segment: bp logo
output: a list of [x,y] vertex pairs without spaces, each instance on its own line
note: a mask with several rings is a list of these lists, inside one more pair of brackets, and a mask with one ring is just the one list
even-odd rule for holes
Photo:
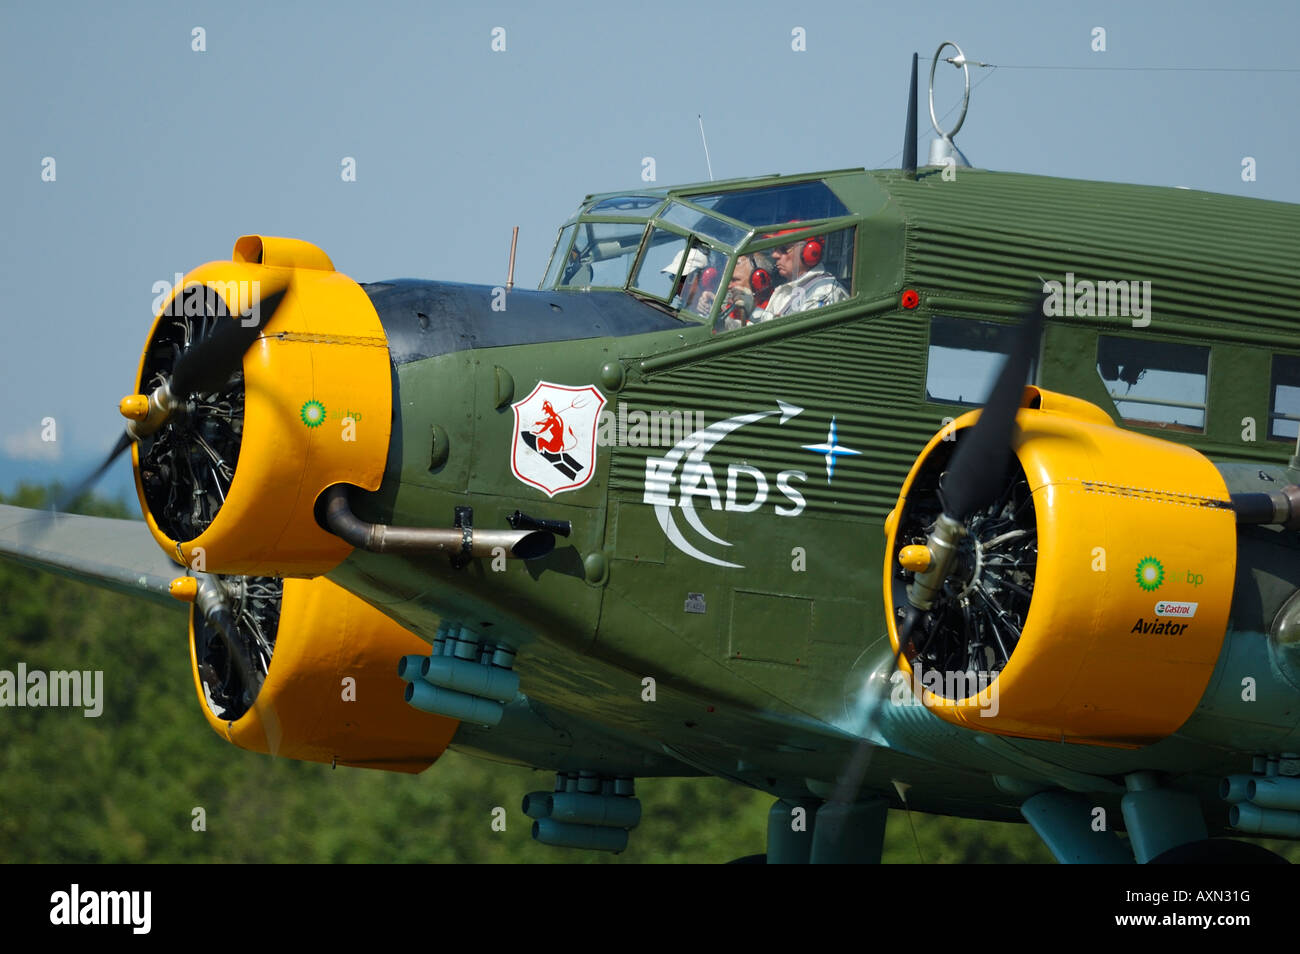
[[1144,590],[1149,592],[1158,589],[1164,581],[1165,571],[1160,561],[1153,557],[1148,556],[1139,561],[1136,568],[1136,579],[1139,586]]
[[309,400],[303,404],[300,414],[302,422],[309,428],[314,428],[319,426],[325,420],[326,412],[324,405],[320,402],[316,400]]

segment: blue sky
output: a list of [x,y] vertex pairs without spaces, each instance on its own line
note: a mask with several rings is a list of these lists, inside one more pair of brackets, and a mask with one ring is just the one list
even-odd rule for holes
[[[708,178],[696,117],[703,115],[715,177],[896,164],[902,138],[908,61],[913,49],[927,58],[942,39],[957,40],[970,57],[1006,68],[972,71],[977,88],[958,143],[978,167],[1070,177],[1169,185],[1300,203],[1300,72],[1154,71],[1120,67],[1292,68],[1300,5],[1280,0],[1237,8],[1209,3],[971,4],[619,3],[223,3],[7,4],[0,11],[0,82],[5,136],[0,140],[0,403],[0,460],[26,459],[22,474],[53,477],[111,446],[120,430],[116,401],[131,389],[157,283],[209,260],[228,258],[235,238],[250,231],[306,238],[324,248],[340,270],[362,281],[408,276],[503,284],[511,227],[520,226],[517,282],[532,287],[540,278],[558,225],[587,193],[641,185],[642,158],[655,158],[658,185]],[[959,97],[958,73],[941,63],[937,104],[942,113]],[[39,441],[45,417],[57,421],[56,447]],[[1257,159],[1257,181],[1240,178],[1244,156]],[[356,159],[356,182],[340,178],[343,157]],[[1091,50],[1093,28],[1106,29],[1106,52]],[[44,157],[54,157],[56,181],[41,181]],[[494,27],[505,28],[505,52],[491,50]],[[205,30],[206,52],[192,50],[193,28]],[[807,50],[792,50],[794,29],[804,30]],[[108,486],[125,486],[130,468],[122,468]],[[1073,66],[1083,70],[1012,69],[1026,66]]]

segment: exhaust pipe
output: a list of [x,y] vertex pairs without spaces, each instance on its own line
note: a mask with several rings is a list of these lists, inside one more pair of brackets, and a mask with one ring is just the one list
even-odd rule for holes
[[549,809],[545,817],[561,822],[578,825],[629,829],[637,826],[641,818],[641,805],[639,799],[615,796],[607,796],[579,793],[555,793],[550,796]]
[[563,823],[547,818],[533,821],[532,836],[539,842],[550,846],[607,851],[618,853],[626,849],[628,842],[628,832],[622,829]]
[[1300,836],[1300,778],[1277,776],[1256,776],[1239,774],[1226,777],[1220,783],[1220,796],[1231,804],[1228,813],[1229,825],[1243,833],[1264,836],[1291,837]]
[[498,548],[503,549],[508,557],[525,560],[532,560],[549,554],[555,547],[555,534],[545,530],[481,530],[470,527],[458,528],[435,528],[407,527],[368,523],[356,516],[349,505],[347,485],[337,484],[327,489],[322,496],[326,528],[354,547],[376,553],[415,555],[444,552],[452,556],[493,557]]
[[1300,813],[1293,811],[1261,808],[1254,804],[1247,802],[1231,806],[1229,810],[1229,825],[1244,833],[1264,836],[1295,837],[1300,834]]
[[1219,794],[1221,799],[1234,804],[1248,800],[1248,787],[1254,779],[1251,775],[1238,774],[1226,777],[1220,781]]
[[533,819],[532,836],[538,842],[552,846],[620,852],[626,848],[630,829],[636,827],[641,819],[641,803],[634,795],[633,780],[629,777],[601,777],[595,771],[557,772],[555,791],[532,791],[523,797],[522,808],[525,815]]
[[489,727],[493,727],[500,723],[504,713],[504,705],[488,699],[434,686],[420,679],[407,684],[404,691],[404,700],[416,708],[435,714]]
[[409,704],[424,711],[490,727],[496,726],[503,718],[505,706],[517,697],[520,678],[512,669],[516,652],[507,645],[482,642],[466,627],[444,621],[438,628],[431,656],[407,655],[398,660],[398,675],[407,682],[403,696]]
[[1300,810],[1300,778],[1276,776],[1252,779],[1248,782],[1246,796],[1247,800],[1259,807],[1265,809]]

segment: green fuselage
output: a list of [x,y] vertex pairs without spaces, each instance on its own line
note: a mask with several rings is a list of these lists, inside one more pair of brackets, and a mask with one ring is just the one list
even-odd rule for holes
[[[784,795],[819,793],[843,771],[864,730],[864,687],[870,674],[891,666],[881,590],[885,519],[917,454],[939,427],[984,399],[947,375],[951,360],[981,351],[960,330],[1005,327],[1044,280],[1135,282],[1132,314],[1087,315],[1085,306],[1049,320],[1034,383],[1092,401],[1125,425],[1285,477],[1293,441],[1269,438],[1279,419],[1276,356],[1300,355],[1293,323],[1300,283],[1300,212],[1295,207],[1198,193],[961,170],[953,182],[930,169],[913,182],[896,173],[841,172],[824,178],[857,219],[851,300],[717,335],[709,322],[674,316],[619,291],[513,291],[495,311],[492,288],[454,287],[458,302],[479,301],[467,335],[418,347],[419,329],[441,319],[420,309],[421,295],[446,303],[446,286],[413,282],[383,321],[401,309],[417,344],[394,354],[394,436],[383,486],[353,501],[360,516],[375,522],[450,527],[456,507],[472,507],[475,526],[503,528],[512,512],[572,523],[572,534],[539,562],[477,560],[458,570],[444,558],[410,559],[357,552],[330,576],[431,642],[444,620],[517,647],[521,689],[571,740],[554,762],[467,727],[457,744],[548,768],[584,764],[632,775],[712,773]],[[913,808],[986,817],[1013,817],[1023,796],[1006,778],[1049,784],[1149,767],[1187,775],[1194,790],[1225,772],[1249,769],[1248,746],[1194,732],[1137,751],[974,737],[918,709],[893,713],[870,730],[887,743],[872,754],[865,785],[896,799],[890,780],[906,780]],[[511,462],[525,432],[548,440],[542,420],[520,420],[512,407],[544,384],[593,389],[607,402],[594,452],[583,486],[551,494],[519,477]],[[1198,364],[1138,367],[1151,344],[1208,349],[1203,393],[1127,402],[1132,378],[1197,384]],[[1227,646],[1267,629],[1265,611],[1290,592],[1269,582],[1270,549],[1237,582],[1268,593],[1255,619],[1236,618]],[[1130,370],[1099,368],[1134,341]],[[607,309],[624,317],[583,327],[570,313],[598,315]],[[919,307],[902,305],[908,289],[919,292]],[[523,312],[531,332],[512,332]]]

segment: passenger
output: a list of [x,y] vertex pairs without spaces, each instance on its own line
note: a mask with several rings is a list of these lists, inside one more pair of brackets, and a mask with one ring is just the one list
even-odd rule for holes
[[755,310],[765,308],[772,293],[774,269],[767,251],[741,255],[737,260],[719,317],[723,330],[732,330],[750,324]]
[[772,251],[778,273],[786,281],[775,288],[766,309],[754,313],[752,321],[760,321],[784,316],[845,301],[850,296],[836,279],[820,265],[826,248],[823,237],[814,236],[776,247]]
[[[701,314],[707,314],[714,300],[714,291],[709,288],[708,273],[712,272],[713,283],[717,282],[717,269],[709,267],[707,254],[701,248],[695,247],[688,252],[680,251],[674,256],[670,263],[661,270],[665,275],[675,275],[681,266],[681,275],[671,297],[672,307],[689,309]],[[682,268],[683,254],[686,254],[686,263]]]

